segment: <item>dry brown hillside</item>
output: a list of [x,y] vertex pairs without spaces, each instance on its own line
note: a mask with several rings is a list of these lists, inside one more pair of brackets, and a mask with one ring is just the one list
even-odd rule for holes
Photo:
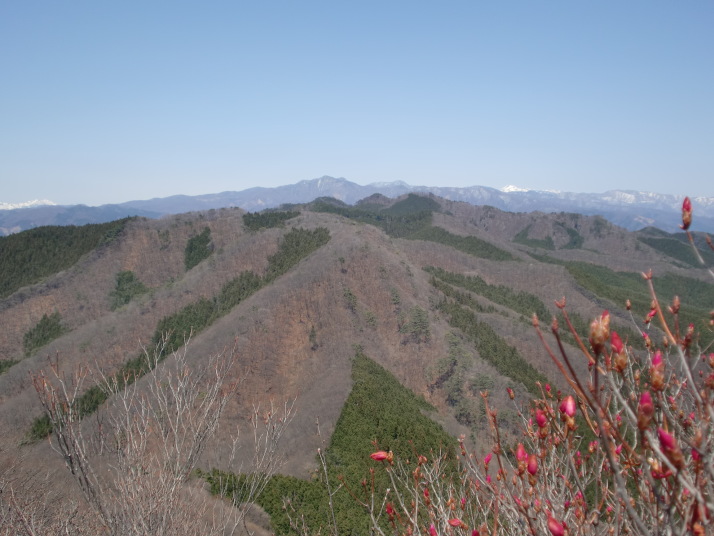
[[[454,435],[464,434],[479,448],[483,448],[483,421],[478,419],[478,385],[487,387],[508,421],[510,402],[505,395],[505,386],[512,386],[524,401],[527,388],[498,370],[468,336],[450,324],[440,305],[446,298],[423,267],[437,267],[451,273],[480,277],[486,284],[528,294],[542,301],[551,315],[556,312],[553,301],[567,295],[569,305],[587,320],[600,312],[603,305],[612,309],[615,325],[632,326],[624,307],[625,295],[619,305],[598,296],[574,279],[562,262],[575,261],[605,266],[615,271],[673,273],[701,280],[702,270],[673,265],[672,259],[639,241],[637,236],[597,218],[566,214],[509,214],[490,208],[438,200],[441,208],[431,223],[458,237],[476,237],[511,254],[512,260],[490,260],[443,243],[390,236],[378,227],[343,215],[315,212],[306,207],[284,226],[249,232],[244,225],[242,210],[226,209],[173,216],[159,220],[133,219],[118,239],[88,254],[70,269],[16,292],[0,303],[0,359],[20,361],[0,375],[0,455],[5,464],[13,461],[25,470],[59,472],[62,463],[44,442],[25,443],[29,428],[42,411],[28,374],[46,368],[50,357],[68,374],[83,364],[109,375],[149,343],[160,320],[201,298],[213,299],[227,282],[248,269],[262,276],[282,239],[292,228],[329,229],[330,241],[192,337],[188,352],[193,361],[235,347],[240,357],[234,374],[243,378],[238,398],[228,406],[217,438],[200,463],[205,467],[222,466],[229,435],[245,421],[251,407],[296,399],[297,415],[284,439],[285,473],[306,478],[314,469],[316,448],[321,444],[314,425],[318,419],[323,438],[328,439],[351,387],[350,365],[356,346],[390,371],[400,382],[438,407],[440,422]],[[517,311],[498,298],[458,289],[481,306],[475,317],[488,326],[540,373],[559,386],[558,376],[524,312]],[[69,332],[23,358],[23,337],[43,316],[58,311]],[[112,312],[109,299],[118,271],[130,270],[151,290]],[[211,255],[188,272],[183,267],[187,241],[207,227],[211,230]],[[460,347],[459,380],[448,375],[448,357],[455,346]],[[419,313],[426,316],[429,333],[410,333],[409,322]],[[470,402],[460,406],[448,398],[457,381],[459,393]],[[465,407],[473,409],[473,422],[455,413]],[[560,263],[544,262],[534,255],[547,255]],[[577,247],[566,248],[578,236]],[[536,247],[547,242],[553,249]]]

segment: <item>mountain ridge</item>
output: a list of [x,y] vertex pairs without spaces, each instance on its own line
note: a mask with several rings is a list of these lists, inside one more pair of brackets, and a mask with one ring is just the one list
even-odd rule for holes
[[[530,190],[512,186],[499,189],[484,186],[452,187],[412,186],[403,181],[377,182],[363,186],[343,178],[323,177],[300,181],[294,184],[275,187],[254,187],[239,191],[231,191],[193,196],[179,195],[90,207],[83,205],[71,205],[33,206],[8,210],[0,209],[0,236],[43,225],[79,225],[87,223],[102,223],[129,216],[156,218],[171,214],[231,207],[238,207],[252,212],[294,203],[307,203],[319,197],[332,197],[351,205],[376,193],[392,198],[411,193],[428,193],[453,201],[462,201],[474,205],[489,205],[510,212],[570,212],[588,215],[600,215],[612,223],[630,230],[637,230],[650,226],[670,232],[679,231],[682,198],[673,195],[631,190],[612,190],[601,193],[583,193]],[[714,198],[690,196],[694,205],[698,231],[714,232]]]
[[[640,273],[651,268],[663,304],[669,302],[676,287],[682,298],[682,318],[691,305],[707,322],[713,289],[705,286],[706,271],[678,255],[685,242],[662,231],[630,232],[599,217],[565,213],[517,213],[414,193],[392,198],[373,196],[354,207],[326,197],[282,212],[267,211],[258,217],[239,208],[210,209],[152,219],[134,218],[72,265],[18,286],[0,302],[0,323],[5,328],[0,345],[0,424],[0,469],[7,459],[25,471],[61,471],[62,460],[53,455],[47,441],[26,443],[26,435],[43,412],[29,375],[56,365],[66,375],[89,368],[110,378],[148,346],[167,319],[185,318],[205,305],[210,312],[228,301],[228,290],[243,294],[207,323],[196,317],[187,320],[191,335],[186,354],[193,364],[217,352],[234,351],[237,357],[235,379],[243,378],[239,394],[226,410],[217,436],[202,458],[201,469],[226,469],[227,451],[236,423],[245,423],[247,408],[297,399],[298,414],[285,435],[283,474],[307,479],[315,471],[315,453],[331,435],[351,387],[351,363],[356,352],[363,352],[436,408],[434,418],[454,437],[464,434],[475,449],[488,449],[484,430],[487,425],[479,392],[490,391],[489,403],[498,410],[504,441],[514,441],[522,431],[505,388],[513,389],[520,403],[533,391],[533,382],[546,377],[557,389],[565,387],[530,322],[535,310],[545,326],[558,311],[553,301],[567,295],[570,317],[586,339],[588,320],[609,309],[613,327],[633,346],[642,339],[631,327],[641,324],[652,302]],[[271,278],[271,267],[286,238],[300,230],[328,229],[330,240]],[[28,349],[26,336],[51,315],[64,328],[50,341]],[[111,297],[127,271],[147,289],[114,308]],[[198,264],[186,264],[186,250],[204,231],[210,239]],[[233,283],[248,271],[263,283],[245,291]],[[27,241],[37,230],[0,240]],[[99,426],[102,408],[85,426]],[[88,376],[84,387],[91,388],[99,375]],[[367,458],[373,437],[363,436]],[[573,364],[585,374],[587,359]],[[41,262],[38,255],[15,264]],[[631,315],[623,299],[632,297]],[[61,480],[49,484],[63,491]],[[598,284],[615,289],[605,294]],[[315,434],[318,419],[322,438]]]

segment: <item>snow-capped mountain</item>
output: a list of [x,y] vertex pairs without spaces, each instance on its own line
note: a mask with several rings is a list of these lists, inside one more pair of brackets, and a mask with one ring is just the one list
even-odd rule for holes
[[[393,198],[410,193],[430,193],[446,199],[478,205],[489,205],[509,212],[566,212],[603,216],[611,222],[631,230],[638,230],[652,225],[668,232],[678,232],[681,219],[681,206],[683,197],[630,190],[613,190],[602,193],[582,193],[530,190],[511,185],[500,189],[483,186],[459,187],[412,186],[402,181],[380,182],[362,186],[346,179],[326,177],[300,181],[294,184],[270,188],[258,187],[245,190],[195,196],[182,195],[96,207],[78,205],[66,207],[50,206],[32,207],[21,210],[3,210],[0,214],[0,235],[41,225],[58,224],[77,224],[106,221],[132,215],[158,217],[162,215],[227,207],[239,207],[249,211],[258,211],[286,204],[306,203],[320,197],[330,197],[351,204],[377,193]],[[695,218],[695,230],[714,233],[714,198],[692,196]]]
[[56,204],[49,200],[44,199],[42,200],[37,199],[29,201],[18,203],[8,203],[0,202],[0,210],[12,210],[26,208],[42,206],[55,206]]
[[515,192],[526,192],[530,190],[526,189],[513,185],[508,185],[504,187],[499,190],[506,193]]

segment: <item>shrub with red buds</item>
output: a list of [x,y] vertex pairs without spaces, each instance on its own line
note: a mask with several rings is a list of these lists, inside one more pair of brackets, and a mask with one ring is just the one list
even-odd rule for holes
[[[610,329],[611,315],[607,310],[590,322],[587,343],[567,315],[565,298],[555,303],[563,316],[578,353],[572,357],[554,321],[552,331],[542,333],[539,321],[532,324],[544,344],[544,350],[563,377],[557,388],[547,384],[529,403],[521,404],[510,387],[507,391],[521,423],[517,439],[502,440],[497,412],[489,406],[488,393],[482,394],[491,434],[489,442],[477,441],[477,452],[470,454],[462,439],[458,470],[447,469],[444,457],[430,455],[428,462],[396,460],[391,465],[381,464],[390,477],[390,493],[401,494],[398,501],[391,496],[375,497],[363,503],[373,514],[375,533],[383,536],[380,514],[392,522],[393,534],[460,536],[469,527],[480,527],[470,534],[581,536],[616,534],[714,534],[714,432],[714,354],[711,333],[692,324],[680,330],[679,318],[686,313],[687,305],[675,297],[664,315],[656,291],[657,278],[650,269],[642,274],[652,302],[638,310],[627,300],[628,315],[643,337],[627,347],[618,333]],[[691,201],[686,198],[683,207],[683,229],[691,222]],[[714,311],[708,320],[714,328]],[[613,315],[613,323],[622,317]]]

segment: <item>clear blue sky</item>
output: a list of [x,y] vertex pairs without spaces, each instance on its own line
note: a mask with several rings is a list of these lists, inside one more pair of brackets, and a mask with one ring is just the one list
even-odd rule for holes
[[95,1],[27,1],[0,2],[0,203],[45,198],[64,204],[97,204],[180,194],[197,194],[287,184],[328,174],[361,183],[400,180],[416,185],[522,187],[587,192],[620,188],[714,197],[714,3],[710,1],[411,1],[229,1],[223,2]]

